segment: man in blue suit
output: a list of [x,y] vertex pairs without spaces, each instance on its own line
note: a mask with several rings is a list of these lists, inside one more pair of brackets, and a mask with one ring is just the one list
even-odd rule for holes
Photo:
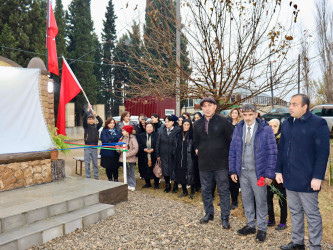
[[292,226],[292,240],[289,244],[280,246],[281,249],[304,249],[304,212],[307,218],[309,233],[310,249],[321,249],[322,227],[322,221],[318,205],[318,194],[320,190],[322,180],[324,180],[329,154],[330,143],[329,130],[326,121],[322,118],[312,114],[309,110],[310,100],[306,95],[300,94],[296,94],[291,99],[289,108],[291,116],[282,124],[281,138],[279,143],[278,158],[276,168],[276,181],[283,184],[287,191],[288,204],[291,216]]

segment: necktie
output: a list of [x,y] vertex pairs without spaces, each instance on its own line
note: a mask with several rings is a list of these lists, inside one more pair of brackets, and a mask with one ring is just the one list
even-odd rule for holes
[[248,127],[248,129],[245,140],[245,143],[248,144],[250,143],[251,136],[250,129],[251,131],[251,127]]

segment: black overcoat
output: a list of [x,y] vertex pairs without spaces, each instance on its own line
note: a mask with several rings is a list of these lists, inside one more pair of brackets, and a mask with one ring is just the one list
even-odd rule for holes
[[232,138],[233,132],[233,128],[232,124],[228,120],[228,119],[217,114],[216,114],[209,120],[208,131],[208,135],[205,129],[205,116],[198,120],[194,124],[194,148],[198,149],[199,171],[212,171],[221,170],[225,169],[228,170],[228,158],[230,145]]
[[159,134],[156,147],[156,156],[161,158],[162,170],[163,177],[164,176],[168,176],[173,178],[174,176],[175,160],[175,152],[177,144],[178,137],[180,133],[181,129],[177,126],[176,125],[168,136],[166,127],[164,127],[162,131]]
[[195,154],[193,142],[193,135],[190,136],[189,140],[187,140],[183,133],[181,133],[178,140],[176,152],[176,165],[175,174],[176,180],[179,184],[198,185],[199,183],[199,176],[198,169],[197,158]]
[[153,172],[153,169],[155,165],[156,161],[156,154],[155,149],[156,151],[156,145],[158,137],[158,133],[152,131],[151,136],[151,148],[155,151],[151,153],[151,157],[152,163],[151,167],[148,166],[148,153],[144,152],[144,149],[148,147],[146,146],[147,140],[147,133],[142,133],[137,136],[138,144],[139,144],[138,159],[138,166],[140,170],[141,168],[141,176],[145,179],[153,179],[155,176]]

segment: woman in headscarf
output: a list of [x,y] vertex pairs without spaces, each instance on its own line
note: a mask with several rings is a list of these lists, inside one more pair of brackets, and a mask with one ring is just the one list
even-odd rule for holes
[[154,175],[153,171],[156,161],[156,155],[155,150],[158,137],[158,133],[154,131],[154,127],[152,122],[146,122],[146,132],[141,134],[137,136],[139,146],[138,159],[138,165],[142,172],[142,176],[145,180],[146,184],[141,188],[147,188],[152,187],[150,180],[154,178],[154,189],[159,189],[159,179]]
[[196,156],[193,144],[193,132],[192,123],[190,119],[184,119],[181,128],[182,130],[178,138],[177,146],[176,151],[176,159],[175,178],[177,182],[182,185],[182,192],[179,197],[183,197],[188,195],[188,192],[186,186],[191,184],[191,193],[190,198],[193,199],[194,193],[195,185],[198,185],[199,181],[199,171],[195,162],[196,160]]

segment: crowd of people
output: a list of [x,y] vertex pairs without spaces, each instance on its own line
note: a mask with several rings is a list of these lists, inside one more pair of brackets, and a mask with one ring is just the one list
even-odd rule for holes
[[[228,117],[216,114],[216,101],[210,97],[203,98],[200,103],[202,111],[194,114],[192,119],[190,113],[184,113],[179,117],[172,115],[167,115],[162,123],[158,114],[152,114],[149,119],[143,114],[139,115],[137,125],[130,121],[130,112],[124,112],[119,123],[112,118],[106,120],[100,138],[104,145],[120,141],[124,142],[128,150],[126,154],[128,189],[135,192],[136,182],[134,167],[137,162],[140,176],[146,182],[142,188],[160,189],[160,179],[155,176],[153,169],[158,160],[161,165],[165,187],[164,192],[177,193],[180,185],[181,189],[180,197],[188,196],[192,199],[200,188],[205,212],[205,216],[200,219],[200,223],[207,223],[214,218],[213,200],[216,187],[220,198],[222,229],[230,229],[229,211],[238,207],[239,189],[242,193],[242,202],[247,223],[243,228],[239,229],[237,233],[244,236],[256,233],[256,241],[265,242],[267,226],[276,226],[275,230],[284,230],[287,226],[287,206],[289,206],[292,224],[292,241],[287,245],[282,245],[280,249],[304,249],[304,213],[308,220],[310,249],[320,249],[322,226],[318,205],[318,195],[325,173],[329,152],[329,132],[326,121],[312,114],[309,110],[310,101],[306,95],[298,94],[293,96],[290,102],[290,117],[281,125],[279,120],[274,119],[267,122],[259,118],[256,106],[252,104],[244,104],[241,109],[235,108],[231,110]],[[122,151],[101,149],[101,166],[105,168],[109,181],[118,181],[118,168],[123,160]],[[103,125],[100,117],[89,107],[90,114],[84,116],[85,144],[98,145],[98,129]],[[90,178],[90,161],[93,162],[94,177],[98,180],[97,149],[84,149],[86,177]],[[276,225],[273,202],[274,193],[278,195],[280,210],[280,223]],[[190,186],[190,196],[187,190]]]

